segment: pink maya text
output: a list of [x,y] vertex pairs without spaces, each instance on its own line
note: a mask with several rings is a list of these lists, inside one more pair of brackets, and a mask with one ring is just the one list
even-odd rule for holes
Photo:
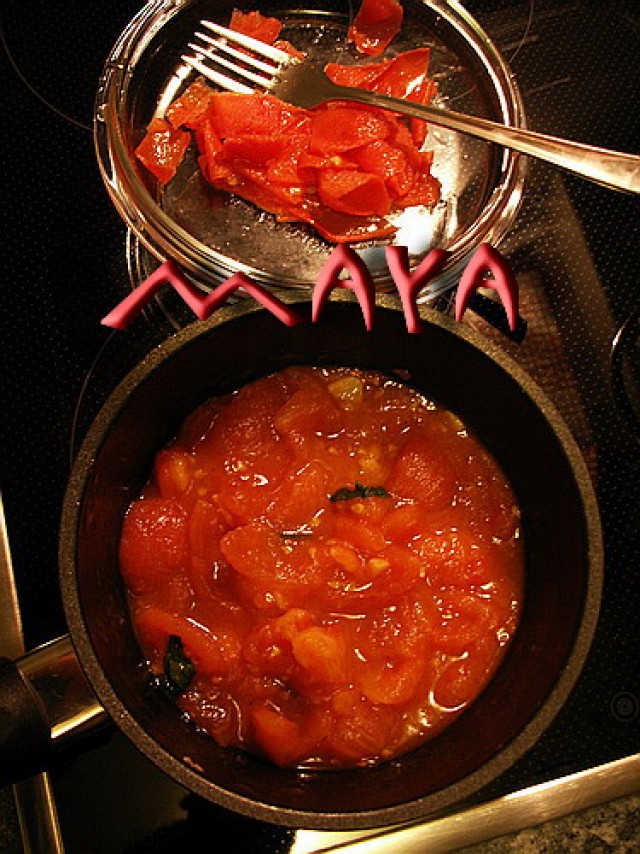
[[[101,321],[103,325],[120,330],[125,329],[165,284],[171,285],[200,320],[205,320],[235,292],[241,288],[285,324],[291,327],[302,322],[304,317],[242,273],[236,273],[205,296],[185,276],[174,261],[166,261]],[[362,258],[346,244],[338,244],[328,258],[314,286],[312,296],[312,321],[319,321],[325,304],[335,287],[353,290],[359,303],[367,330],[372,330],[374,322],[375,287],[371,274]],[[455,312],[456,320],[461,320],[475,291],[482,287],[495,289],[505,308],[510,329],[515,331],[518,314],[518,288],[516,278],[504,257],[488,244],[481,244],[468,263],[462,275],[456,294]],[[385,249],[387,264],[400,298],[408,333],[418,333],[423,329],[417,306],[417,295],[445,266],[450,253],[441,249],[432,249],[415,270],[410,271],[407,247],[390,246]],[[340,277],[346,272],[350,278]]]

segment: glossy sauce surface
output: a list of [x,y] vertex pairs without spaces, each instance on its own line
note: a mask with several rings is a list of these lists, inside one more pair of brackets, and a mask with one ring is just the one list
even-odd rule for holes
[[515,630],[522,596],[523,556],[516,499],[497,464],[457,418],[398,381],[376,373],[342,369],[290,368],[202,406],[186,421],[174,443],[156,456],[152,480],[124,519],[120,567],[129,592],[134,626],[152,671],[165,683],[172,675],[179,708],[222,745],[242,746],[281,764],[359,765],[394,756],[435,735],[475,699],[494,673]]

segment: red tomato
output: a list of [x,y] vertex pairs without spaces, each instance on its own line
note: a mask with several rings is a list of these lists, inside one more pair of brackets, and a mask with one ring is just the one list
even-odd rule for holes
[[239,522],[245,522],[263,514],[276,496],[280,478],[290,467],[290,455],[274,428],[270,408],[279,406],[286,398],[284,390],[277,381],[265,381],[259,388],[259,392],[251,391],[234,397],[220,416],[202,444],[200,460],[207,473],[202,485],[218,496],[219,505]]
[[220,546],[220,540],[229,527],[227,518],[218,505],[201,499],[195,502],[189,520],[188,539],[190,550],[190,563],[188,567],[188,574],[195,593],[200,598],[206,599],[219,590],[218,575],[223,558]]
[[170,124],[162,119],[154,119],[149,126],[146,135],[135,151],[136,156],[157,179],[160,183],[165,184],[174,177],[190,143],[190,136],[188,132],[173,128]]
[[385,140],[378,140],[362,148],[352,152],[351,156],[365,172],[375,174],[383,180],[389,192],[396,198],[405,194],[410,188],[414,178],[414,172],[407,160],[406,156],[402,150]]
[[211,100],[214,91],[202,80],[198,78],[184,91],[182,95],[167,108],[165,116],[168,122],[175,128],[186,126],[192,128],[197,127],[206,112]]
[[124,519],[120,545],[120,569],[126,585],[135,593],[143,593],[156,589],[164,583],[167,578],[181,569],[187,561],[187,534],[188,518],[184,509],[177,501],[149,498],[133,503]]
[[365,216],[371,214],[383,216],[389,213],[391,209],[391,202],[382,180],[374,175],[352,171],[342,171],[334,169],[323,169],[319,171],[318,182],[318,191],[321,201],[329,207],[341,212],[361,216]]
[[266,179],[268,183],[280,184],[290,186],[299,186],[306,183],[306,179],[304,171],[300,164],[301,159],[308,150],[308,133],[299,133],[297,127],[288,132],[280,153],[266,164]]
[[243,646],[243,658],[252,672],[261,675],[272,675],[283,680],[291,680],[300,675],[300,666],[293,653],[292,641],[300,632],[314,625],[314,615],[303,609],[291,609],[281,617],[260,624],[249,632],[245,638]]
[[456,488],[456,472],[446,457],[435,448],[432,441],[421,436],[415,436],[407,441],[397,458],[386,486],[392,493],[404,498],[417,500],[427,510],[439,510],[451,504]]
[[479,641],[471,650],[467,657],[453,661],[447,665],[435,682],[433,692],[435,702],[443,707],[454,710],[459,710],[469,704],[469,698],[477,696],[486,684],[495,666],[496,643],[490,641]]
[[390,134],[390,127],[388,121],[381,112],[364,107],[328,105],[317,109],[314,115],[311,132],[310,149],[313,153],[337,155],[373,142],[379,139],[386,139]]
[[295,529],[309,523],[325,504],[329,493],[328,486],[328,474],[324,465],[315,460],[306,464],[296,472],[291,474],[277,489],[274,499],[268,509],[268,514],[273,523],[285,530]]
[[314,681],[325,685],[338,684],[345,681],[347,650],[344,637],[338,626],[323,627],[313,626],[296,634],[292,640],[293,653],[297,661],[304,670],[307,677]]
[[382,758],[393,754],[395,746],[402,737],[403,726],[391,706],[378,706],[374,712],[368,702],[353,689],[347,689],[333,697],[335,723],[328,733],[326,739],[330,753],[341,762],[347,764],[361,763],[364,757]]
[[291,720],[279,711],[269,706],[258,706],[250,710],[250,723],[252,727],[254,738],[259,748],[278,765],[292,765],[304,758],[308,755],[322,734],[318,719],[314,720],[310,716],[305,720],[298,722]]
[[232,13],[229,25],[229,29],[242,33],[263,42],[267,44],[273,44],[278,37],[282,28],[282,23],[274,18],[262,16],[258,11],[251,11],[246,13],[234,8]]
[[277,215],[278,219],[284,221],[294,221],[302,219],[294,203],[295,195],[283,193],[281,188],[269,183],[264,173],[257,170],[250,170],[234,165],[234,175],[227,169],[229,177],[221,177],[212,181],[218,187],[241,197],[262,209]]
[[424,94],[422,87],[425,80],[429,62],[430,52],[428,48],[421,48],[407,51],[381,65],[380,73],[374,82],[373,89],[379,93],[422,103]]
[[239,575],[247,578],[265,591],[280,608],[286,609],[299,605],[312,604],[315,596],[324,588],[325,578],[321,569],[315,562],[310,553],[311,548],[304,538],[299,541],[285,539],[264,524],[253,523],[242,527],[237,527],[224,536],[221,542],[223,555]]
[[423,658],[398,660],[374,660],[361,668],[357,680],[358,686],[366,698],[376,704],[396,706],[403,706],[410,702],[414,696],[422,680],[425,670],[425,662]]
[[393,58],[380,63],[357,66],[350,66],[330,63],[325,67],[325,71],[332,81],[340,85],[362,88],[400,98],[415,100],[423,97],[421,87],[427,71],[430,53],[428,47],[405,52]]
[[463,487],[460,497],[460,503],[466,512],[466,517],[470,526],[489,536],[493,536],[508,541],[513,535],[519,523],[519,513],[516,500],[511,490],[502,478],[484,474],[478,482]]
[[421,504],[404,504],[391,510],[382,522],[382,529],[386,538],[393,542],[398,542],[407,545],[419,535],[431,528],[429,521],[431,514],[427,512]]
[[196,135],[196,139],[199,149],[202,153],[199,159],[199,166],[206,179],[212,183],[219,183],[233,179],[233,173],[230,165],[225,163],[221,156],[223,149],[223,143],[216,129],[215,124],[208,111],[202,121],[201,128]]
[[245,136],[274,136],[284,132],[304,115],[303,111],[267,94],[241,94],[230,92],[216,92],[212,96],[207,115],[221,138],[237,138]]
[[248,134],[236,137],[228,137],[222,145],[220,153],[222,157],[229,161],[240,160],[254,165],[265,166],[271,161],[281,156],[288,146],[288,142],[284,138],[261,134],[251,135]]
[[[377,554],[363,562],[361,567],[351,573],[356,578],[347,578],[342,584],[336,581],[326,594],[327,598],[335,603],[334,607],[342,611],[362,607],[364,603],[374,602],[379,603],[388,603],[410,590],[422,578],[424,571],[423,561],[411,550],[397,545],[389,545]],[[330,547],[328,561],[336,560],[335,547]],[[344,567],[344,562],[340,560],[340,565]]]
[[427,576],[433,585],[466,588],[488,584],[492,579],[503,576],[502,567],[503,561],[497,550],[488,542],[467,530],[445,529],[417,536],[410,546],[425,559]]
[[422,205],[431,206],[436,203],[440,196],[440,192],[441,188],[440,183],[429,171],[430,165],[430,155],[429,162],[423,164],[419,170],[415,179],[409,188],[401,198],[402,205],[407,206]]
[[403,14],[402,6],[395,0],[363,0],[362,5],[348,31],[349,38],[361,53],[372,55],[381,54],[401,29]]
[[495,632],[500,622],[496,607],[489,598],[469,594],[453,588],[442,592],[440,599],[440,608],[442,616],[442,624],[437,636],[436,644],[438,649],[453,655],[460,655],[468,651],[471,646]]
[[[385,549],[387,542],[379,526],[368,519],[364,520],[361,515],[346,514],[334,515],[331,521],[330,531],[332,538],[349,543],[363,553],[376,554]],[[361,502],[366,505],[369,502]],[[350,504],[354,502],[344,502]]]
[[430,590],[426,585],[421,584],[402,597],[398,598],[397,603],[375,610],[356,623],[352,642],[359,652],[358,658],[368,660],[415,658],[425,658],[434,648],[434,641],[441,624],[441,614]]
[[191,488],[195,471],[195,463],[193,457],[188,453],[176,447],[163,450],[156,457],[154,468],[154,473],[158,486],[160,497],[169,499],[179,498]]
[[332,434],[338,432],[344,423],[341,411],[335,400],[328,391],[326,384],[315,382],[308,382],[296,389],[275,415],[274,424],[279,434],[290,439],[296,443],[303,440],[306,436],[321,434]]

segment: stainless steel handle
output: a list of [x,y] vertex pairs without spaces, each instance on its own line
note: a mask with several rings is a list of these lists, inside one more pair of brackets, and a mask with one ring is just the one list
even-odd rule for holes
[[596,147],[516,127],[507,126],[483,118],[461,114],[453,111],[413,103],[409,101],[364,90],[330,84],[326,89],[332,99],[344,99],[384,108],[470,135],[540,159],[604,186],[632,193],[640,193],[640,156]]
[[16,660],[0,659],[0,785],[8,785],[42,770],[60,749],[67,746],[73,737],[84,734],[109,720],[108,715],[99,703],[85,679],[67,635],[40,647]]
[[16,663],[19,670],[34,688],[42,704],[50,726],[52,747],[56,750],[67,745],[71,738],[83,734],[108,721],[108,716],[86,681],[75,654],[69,637],[65,635],[42,646],[20,658]]

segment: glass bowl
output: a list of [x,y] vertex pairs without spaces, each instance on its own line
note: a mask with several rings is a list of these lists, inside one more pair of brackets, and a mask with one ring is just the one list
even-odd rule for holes
[[[155,260],[173,259],[206,289],[240,271],[260,283],[285,287],[311,287],[333,247],[309,226],[295,223],[277,223],[274,216],[231,194],[211,187],[201,178],[194,153],[188,155],[174,179],[163,189],[133,155],[152,117],[160,115],[196,75],[180,59],[203,17],[228,25],[231,6],[216,0],[158,0],[148,3],[125,29],[107,60],[97,95],[94,127],[97,158],[109,194],[122,217]],[[354,245],[365,259],[379,288],[390,282],[382,248],[389,243],[407,246],[413,267],[435,246],[452,253],[443,275],[427,289],[432,297],[454,284],[460,268],[482,241],[497,245],[514,220],[522,193],[524,162],[520,155],[464,135],[431,126],[424,148],[434,152],[433,174],[442,182],[442,198],[432,210],[416,206],[398,215],[398,230],[391,238]],[[403,29],[385,53],[385,57],[418,47],[431,47],[429,75],[438,85],[437,105],[515,125],[525,124],[520,96],[504,60],[479,26],[457,2],[405,0]],[[284,21],[283,36],[316,60],[352,62],[356,56],[345,40],[349,19],[343,3],[324,0],[294,10],[282,0],[260,5],[260,11]]]

